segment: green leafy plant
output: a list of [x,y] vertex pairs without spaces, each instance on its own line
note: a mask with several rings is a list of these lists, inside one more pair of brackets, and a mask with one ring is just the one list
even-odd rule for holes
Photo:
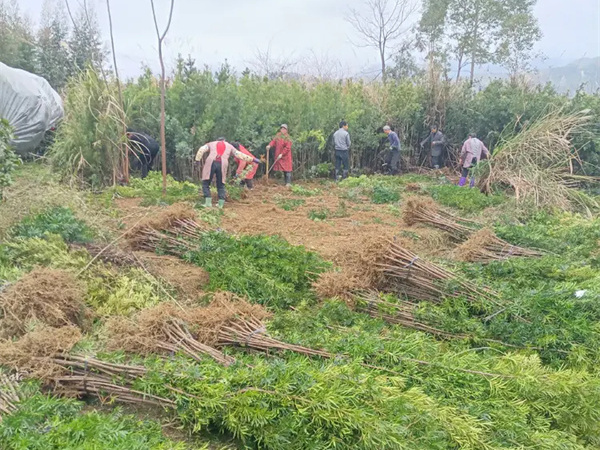
[[62,237],[66,242],[73,243],[83,243],[90,242],[93,238],[93,232],[83,221],[75,217],[71,209],[63,207],[56,207],[42,213],[25,217],[23,220],[12,229],[10,234],[15,237],[30,238],[39,238],[43,237],[47,234],[56,234]]
[[90,450],[94,449],[117,450],[184,450],[188,448],[185,444],[172,441],[164,436],[159,423],[146,420],[140,420],[117,409],[109,413],[83,410],[84,403],[69,399],[60,399],[46,396],[42,394],[36,394],[22,401],[17,411],[0,421],[0,447],[6,450],[44,450],[75,449]]
[[455,185],[447,184],[445,185],[429,186],[428,191],[436,201],[445,206],[455,208],[467,213],[474,213],[479,212],[486,208],[499,205],[506,201],[506,196],[497,194],[488,196],[482,193],[477,189],[470,189],[466,187],[460,187]]
[[383,185],[374,186],[373,191],[371,197],[373,203],[378,204],[397,203],[400,199],[400,192],[396,189],[388,187]]
[[309,211],[308,215],[309,219],[313,220],[314,221],[325,221],[329,217],[330,213],[329,209],[325,208],[322,208],[318,209],[313,209]]
[[202,267],[210,273],[209,289],[224,290],[245,296],[252,300],[269,306],[283,308],[314,297],[310,290],[311,284],[327,266],[316,254],[307,251],[302,247],[293,247],[281,238],[266,236],[247,236],[235,237],[222,232],[208,232],[198,243],[198,250],[184,253],[184,259]]
[[317,189],[318,188],[312,189],[311,189],[304,187],[300,185],[293,185],[291,189],[292,193],[296,195],[308,197],[316,196],[321,194],[321,190]]
[[278,206],[279,206],[286,211],[293,211],[302,206],[307,202],[303,199],[293,199],[280,198],[276,199]]
[[4,188],[12,184],[12,174],[15,169],[19,159],[15,154],[10,144],[12,137],[12,130],[7,120],[0,118],[0,202],[3,198],[3,192]]

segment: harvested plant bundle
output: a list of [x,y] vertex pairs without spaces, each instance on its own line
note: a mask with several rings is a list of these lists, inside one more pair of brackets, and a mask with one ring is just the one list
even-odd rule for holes
[[595,201],[573,187],[573,181],[577,179],[583,180],[588,178],[574,176],[574,164],[581,164],[580,157],[570,141],[581,132],[591,119],[588,110],[569,114],[558,109],[531,123],[524,125],[520,133],[506,139],[495,149],[489,165],[486,182],[488,190],[495,185],[504,185],[514,189],[517,201],[529,201],[539,208],[547,207],[570,210],[577,206],[597,205]]
[[[62,355],[52,359],[53,364],[64,369],[62,373],[57,375],[51,380],[53,384],[53,392],[59,395],[74,397],[79,397],[83,395],[91,395],[96,396],[102,400],[107,398],[121,403],[136,404],[147,404],[164,407],[175,407],[176,405],[174,401],[135,390],[132,385],[136,379],[146,374],[146,369],[142,367],[108,363],[94,358]],[[119,379],[119,384],[115,383],[114,379]]]
[[151,244],[158,238],[159,240],[164,232],[170,232],[169,235],[176,236],[180,235],[192,238],[196,238],[201,237],[201,232],[207,230],[196,222],[195,223],[196,214],[194,210],[190,205],[183,203],[176,203],[162,210],[151,217],[143,219],[127,233],[127,240],[133,248],[154,250],[156,246]]
[[73,244],[69,247],[72,249],[85,249],[93,258],[97,258],[106,263],[108,263],[118,267],[139,267],[139,262],[133,253],[122,250],[113,246],[106,247],[106,246],[95,244]]
[[233,345],[251,348],[263,351],[276,350],[285,350],[310,356],[318,356],[331,359],[332,355],[326,352],[296,345],[286,343],[272,338],[268,336],[265,324],[256,318],[237,319],[219,329],[219,346]]
[[226,365],[233,363],[234,359],[224,354],[218,350],[197,340],[190,332],[188,328],[190,314],[190,310],[180,309],[171,303],[164,303],[152,308],[142,310],[134,319],[120,318],[113,318],[106,324],[110,337],[109,348],[146,354],[160,352],[168,352],[172,353],[181,352],[198,361],[201,360],[201,354],[208,355],[220,363]]
[[16,381],[2,372],[0,372],[0,421],[2,421],[2,415],[6,415],[10,414],[16,410],[16,404],[21,401],[21,395]]
[[466,242],[465,242],[456,249],[456,253],[459,260],[467,262],[473,262],[488,263],[494,261],[502,261],[514,257],[540,257],[544,255],[541,252],[512,245],[497,237],[491,230],[485,228],[473,234]]
[[[442,268],[420,258],[415,254],[397,244],[392,242],[388,251],[385,255],[383,261],[377,264],[385,277],[384,283],[388,289],[392,289],[401,294],[414,299],[433,302],[440,302],[444,297],[451,296],[456,297],[463,296],[472,301],[485,300],[498,304],[497,295],[488,289],[481,289],[460,279],[452,273]],[[453,284],[453,292],[447,293],[448,286],[443,285]]]
[[[461,260],[469,262],[481,262],[485,263],[497,260],[503,260],[513,257],[537,257],[544,256],[541,252],[520,247],[511,244],[499,238],[490,229],[482,229],[478,231],[471,226],[479,226],[476,222],[457,217],[450,213],[443,211],[433,200],[413,197],[407,200],[404,212],[404,219],[407,224],[424,223],[445,231],[449,234],[452,240],[459,243],[464,242],[459,248],[457,254]],[[470,224],[470,226],[463,225],[462,223]]]
[[368,314],[372,317],[384,320],[385,322],[398,325],[442,337],[455,337],[455,336],[422,323],[417,322],[413,314],[416,306],[410,302],[400,301],[392,303],[381,298],[380,294],[375,291],[367,291],[356,294],[355,298],[357,311]]
[[85,292],[83,287],[69,271],[42,268],[33,270],[0,294],[0,337],[10,338],[16,336],[21,336],[25,333],[30,322],[39,322],[51,327],[59,327],[71,325],[83,327],[88,316],[88,312],[84,305],[83,300]]
[[461,222],[473,225],[477,223],[469,220],[459,218],[443,210],[430,198],[416,197],[411,197],[406,200],[403,214],[403,218],[406,224],[410,226],[416,223],[426,223],[449,233],[452,239],[459,242],[466,240],[473,231],[473,228],[459,223]]

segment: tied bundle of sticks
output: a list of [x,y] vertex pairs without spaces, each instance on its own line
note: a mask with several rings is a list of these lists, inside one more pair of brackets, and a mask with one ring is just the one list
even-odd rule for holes
[[2,415],[8,415],[15,411],[17,407],[16,405],[21,401],[21,395],[16,380],[1,372],[0,373],[0,421],[2,421]]
[[544,256],[542,252],[512,245],[500,239],[490,230],[485,228],[473,234],[473,235],[465,242],[456,249],[457,258],[462,261],[469,262],[489,263],[495,261],[503,261],[513,257],[539,257]]
[[404,327],[446,338],[456,337],[451,334],[419,322],[414,318],[414,311],[417,306],[409,302],[400,301],[393,303],[382,299],[379,293],[375,291],[358,292],[355,296],[356,306],[356,310],[370,315],[371,317],[381,319],[390,324],[400,325]]
[[[391,241],[389,250],[377,265],[384,274],[386,286],[407,297],[424,301],[439,302],[446,297],[463,297],[471,301],[485,300],[500,306],[497,294],[485,288],[481,289],[460,279],[454,274],[419,257],[415,254]],[[447,290],[452,287],[451,293]]]
[[110,337],[108,345],[112,349],[119,349],[134,353],[150,354],[155,353],[182,353],[197,361],[202,361],[202,355],[209,356],[219,363],[226,366],[233,364],[235,359],[226,355],[212,346],[198,340],[189,330],[188,324],[195,322],[192,317],[197,309],[183,309],[169,303],[163,303],[155,307],[144,310],[137,315],[133,320],[122,318],[113,318],[108,321],[107,328]]
[[440,209],[436,203],[431,198],[411,197],[406,200],[403,214],[403,218],[406,224],[411,226],[417,223],[425,223],[449,233],[451,239],[458,242],[462,242],[468,239],[475,229],[471,228],[477,223],[466,219],[461,219],[451,214]]
[[196,215],[195,211],[188,204],[177,203],[166,208],[150,218],[145,219],[141,221],[129,231],[126,236],[129,243],[134,249],[148,250],[152,251],[164,243],[168,248],[165,250],[174,249],[181,249],[182,245],[190,247],[189,239],[195,240],[202,237],[202,233],[207,230],[195,221]]
[[452,240],[458,243],[465,243],[459,249],[457,253],[460,259],[467,262],[478,262],[487,263],[492,261],[503,260],[513,257],[538,257],[543,256],[543,252],[528,249],[513,245],[499,238],[489,229],[477,230],[481,226],[473,221],[457,217],[440,209],[434,201],[428,198],[418,198],[414,197],[407,200],[403,216],[405,222],[410,225],[417,223],[424,223],[447,232]]
[[[56,394],[71,397],[78,397],[89,395],[97,397],[101,400],[113,400],[123,403],[152,405],[156,406],[173,408],[177,405],[171,400],[145,393],[134,389],[133,384],[136,379],[145,375],[147,370],[143,367],[114,364],[94,359],[62,354],[51,359],[52,364],[64,369],[50,380],[54,386],[53,390]],[[121,384],[114,383],[117,378]]]
[[285,350],[309,356],[317,356],[325,358],[332,358],[332,355],[326,352],[283,342],[270,337],[263,322],[252,317],[240,319],[223,326],[219,331],[218,337],[219,339],[218,346],[232,345],[250,348],[267,352],[270,350]]

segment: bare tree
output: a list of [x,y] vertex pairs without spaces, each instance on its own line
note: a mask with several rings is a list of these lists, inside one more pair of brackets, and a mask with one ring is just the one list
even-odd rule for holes
[[273,55],[270,44],[265,51],[258,49],[255,54],[254,59],[249,63],[257,73],[270,79],[281,78],[290,73],[291,70],[298,65],[298,62],[293,55],[285,56],[277,56]]
[[327,53],[322,52],[318,54],[313,50],[310,50],[308,54],[303,59],[302,64],[304,68],[304,72],[308,75],[320,80],[334,80],[343,78],[350,71],[337,59],[332,57]]
[[163,43],[171,25],[175,0],[170,0],[170,10],[167,24],[163,33],[160,32],[154,4],[154,0],[150,0],[151,2],[153,16],[158,42],[158,50],[161,69],[161,128],[160,132],[161,136],[161,152],[162,164],[163,186],[163,195],[166,195],[167,183],[166,150],[165,119],[166,74],[166,72],[163,55]]
[[359,47],[373,47],[378,49],[381,65],[381,75],[384,82],[386,78],[386,67],[389,57],[389,52],[411,29],[409,21],[418,9],[418,4],[416,0],[366,0],[366,6],[369,11],[364,13],[355,9],[351,10],[347,20],[362,37],[363,42],[353,44]]

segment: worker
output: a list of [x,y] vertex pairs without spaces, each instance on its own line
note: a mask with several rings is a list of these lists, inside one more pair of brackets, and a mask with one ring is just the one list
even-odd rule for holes
[[390,126],[385,125],[383,129],[384,133],[388,136],[390,148],[384,165],[391,174],[395,175],[399,173],[400,156],[400,150],[401,146],[399,138],[396,132],[392,131]]
[[[475,132],[471,132],[467,140],[464,144],[460,156],[460,161],[462,169],[461,177],[459,182],[459,186],[464,186],[470,171],[472,171],[481,159],[487,159],[490,155],[489,151],[482,141],[479,140]],[[475,185],[475,176],[472,174],[470,182],[470,186],[472,189]]]
[[219,208],[223,208],[226,200],[226,194],[225,183],[230,155],[247,162],[260,164],[260,160],[251,156],[247,155],[236,149],[223,138],[217,140],[206,144],[199,149],[195,158],[196,164],[201,163],[204,154],[208,152],[208,156],[204,164],[202,172],[202,190],[205,201],[205,207],[209,208],[212,207],[212,201],[210,185],[214,177],[216,181],[219,199],[218,204]]
[[[259,166],[259,164],[254,162],[250,165],[247,161],[241,159],[236,156],[235,159],[238,165],[236,172],[236,178],[240,179],[240,184],[246,187],[250,190],[252,190],[254,186],[253,180]],[[235,149],[244,154],[250,157],[255,158],[253,154],[238,142],[231,143]]]
[[127,137],[129,141],[129,147],[131,152],[135,158],[134,163],[139,162],[141,169],[141,178],[143,179],[147,177],[150,168],[156,156],[160,151],[160,147],[157,141],[148,135],[146,134],[127,129]]
[[430,130],[430,134],[420,145],[423,150],[428,143],[431,157],[432,168],[439,169],[444,166],[443,153],[446,139],[443,133],[438,129],[437,125],[433,125]]
[[335,177],[338,182],[340,175],[340,171],[343,170],[341,173],[341,178],[346,179],[349,174],[349,152],[351,144],[350,135],[348,131],[348,124],[346,121],[342,120],[339,125],[339,129],[334,133],[333,138],[335,150]]
[[268,152],[271,148],[275,147],[275,162],[271,170],[280,171],[284,173],[284,179],[286,187],[290,187],[292,182],[292,172],[293,168],[292,151],[292,142],[289,136],[288,125],[282,124],[279,131],[275,137],[266,148]]

